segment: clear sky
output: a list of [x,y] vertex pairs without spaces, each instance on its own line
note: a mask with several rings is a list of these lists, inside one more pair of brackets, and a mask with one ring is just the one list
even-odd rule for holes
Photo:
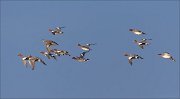
[[[179,98],[179,26],[179,1],[168,1],[50,1],[23,1],[1,1],[1,97],[4,98],[106,98]],[[42,39],[48,39],[56,41],[60,45],[53,48],[68,50],[72,56],[78,56],[82,51],[77,47],[77,43],[97,43],[97,45],[91,47],[93,50],[85,56],[91,60],[84,63],[80,63],[67,56],[59,57],[57,61],[48,59],[39,53],[41,51],[45,51],[43,44]],[[47,63],[47,67],[38,62],[34,71],[24,66],[17,54],[19,53],[26,55],[30,54],[41,58]],[[151,38],[152,40],[150,45],[143,50],[133,43],[134,39]],[[123,56],[125,52],[138,54],[144,58],[143,60],[136,60],[131,68],[127,60],[127,57]],[[54,28],[57,26],[65,26],[63,35],[52,35],[48,31],[49,28]],[[162,53],[163,52],[170,52],[176,60],[176,62],[161,58],[157,54]],[[138,36],[128,31],[131,28],[137,28],[147,33],[147,35],[142,36]]]

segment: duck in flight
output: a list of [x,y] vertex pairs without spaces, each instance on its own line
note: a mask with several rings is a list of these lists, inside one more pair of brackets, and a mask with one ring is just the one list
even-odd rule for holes
[[157,55],[159,55],[163,58],[173,60],[171,61],[175,61],[175,60],[171,55],[171,54],[167,52],[163,52],[163,53]]
[[133,63],[131,62],[135,59],[144,59],[142,57],[136,54],[126,54],[128,53],[125,54],[123,55],[128,57],[128,61],[131,66],[132,66]]
[[45,44],[45,46],[48,52],[50,52],[51,48],[50,50],[50,46],[60,45],[54,41],[50,40],[43,40],[43,41]]
[[62,28],[66,28],[64,27],[57,27],[53,30],[54,29],[49,29],[50,32],[54,35],[59,34],[63,34]]
[[81,52],[80,56],[78,56],[71,58],[79,62],[85,62],[90,60],[91,59],[84,58],[86,53],[87,53],[87,51],[82,53]]
[[30,56],[29,62],[32,67],[32,70],[36,69],[35,68],[35,64],[36,62],[40,62],[45,65],[47,65],[43,60],[38,57]]
[[24,56],[20,53],[17,55],[22,58],[21,59],[24,65],[27,67],[27,61],[29,61],[30,57],[31,56]]
[[63,56],[66,55],[71,56],[68,51],[55,49],[52,49],[51,52],[52,52],[56,55],[58,56],[63,55]]
[[142,49],[144,49],[144,46],[151,44],[147,41],[149,40],[153,40],[151,39],[142,39],[141,41],[135,40],[134,39],[134,43],[135,43]]
[[52,58],[56,60],[56,56],[48,52],[41,51],[40,53],[47,57],[49,59],[50,59]]
[[78,48],[79,46],[82,50],[86,51],[90,51],[91,50],[90,46],[93,45],[97,45],[95,44],[88,44],[82,45],[78,43]]
[[137,35],[142,35],[147,34],[138,29],[129,29],[130,32],[132,32]]

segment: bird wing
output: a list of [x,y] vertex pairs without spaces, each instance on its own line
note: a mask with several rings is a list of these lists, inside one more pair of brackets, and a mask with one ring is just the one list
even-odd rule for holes
[[35,61],[36,60],[32,59],[28,61],[30,62],[28,63],[32,66],[32,70],[36,69],[35,68]]
[[50,57],[51,56],[47,55],[47,58],[50,59]]
[[143,45],[139,45],[140,48],[143,49],[144,49],[144,46]]
[[141,43],[146,43],[147,41],[147,39],[142,39]]
[[27,65],[27,64],[26,60],[22,60],[23,64],[26,65]]
[[51,51],[50,47],[48,46],[50,45],[46,45],[46,49],[50,54]]
[[56,56],[50,53],[49,53],[48,57],[49,56],[55,59],[56,61]]
[[141,59],[144,59],[140,56],[137,56]]
[[87,52],[84,52],[80,54],[80,58],[83,58]]
[[45,65],[48,65],[41,59],[39,59],[37,60]]
[[54,41],[51,42],[55,43],[53,44],[60,45]]
[[131,59],[129,60],[128,61],[132,67],[132,60]]

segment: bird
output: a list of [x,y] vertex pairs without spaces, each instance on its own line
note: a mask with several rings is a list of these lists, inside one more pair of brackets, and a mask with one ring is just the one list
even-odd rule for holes
[[82,45],[78,43],[78,45],[82,50],[86,51],[90,51],[91,50],[90,46],[93,45],[97,45],[95,44],[88,44]]
[[24,65],[27,67],[27,61],[29,60],[30,56],[24,56],[20,53],[17,55],[22,58],[21,59]]
[[128,53],[124,54],[124,56],[128,56],[128,62],[130,63],[131,67],[133,63],[131,62],[135,59],[144,59],[142,57],[136,54],[126,54]]
[[66,55],[71,56],[68,51],[55,49],[52,49],[51,52],[52,52],[56,55],[58,56],[62,55]]
[[84,52],[80,54],[80,56],[73,57],[72,59],[73,59],[79,62],[86,62],[90,60],[91,59],[85,58],[84,57],[87,52]]
[[40,62],[45,65],[47,65],[43,60],[38,57],[30,56],[29,62],[32,67],[32,70],[36,69],[35,68],[35,64],[36,62]]
[[45,44],[45,46],[48,52],[50,52],[51,48],[50,50],[50,46],[60,45],[54,41],[50,40],[43,40],[43,41]]
[[129,31],[134,33],[134,34],[138,35],[147,34],[145,33],[140,30],[136,29],[129,29]]
[[159,55],[163,58],[169,59],[173,61],[175,61],[175,60],[171,55],[171,54],[167,52],[163,52],[163,53],[157,55]]
[[52,58],[56,60],[56,56],[48,52],[41,51],[40,53],[47,57],[49,59],[50,59]]
[[54,29],[49,29],[50,32],[54,35],[59,34],[63,34],[62,28],[66,28],[64,27],[57,27],[53,30]]
[[142,49],[144,49],[144,46],[151,44],[147,42],[149,41],[146,40],[153,40],[151,39],[142,39],[141,41],[135,40],[134,39],[134,43],[135,43]]

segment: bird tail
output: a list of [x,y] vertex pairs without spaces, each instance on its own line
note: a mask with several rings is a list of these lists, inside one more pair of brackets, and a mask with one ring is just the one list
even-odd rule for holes
[[175,59],[171,57],[170,59],[173,61],[175,61]]
[[144,32],[142,32],[142,34],[147,34]]

